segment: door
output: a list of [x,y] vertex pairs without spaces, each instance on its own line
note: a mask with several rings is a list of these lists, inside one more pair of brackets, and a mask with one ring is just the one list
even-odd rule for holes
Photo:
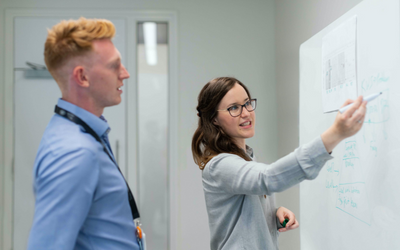
[[169,171],[168,156],[168,132],[169,128],[168,123],[170,115],[168,103],[169,89],[169,84],[168,63],[169,59],[168,24],[164,22],[138,22],[137,27],[137,56],[138,110],[138,175],[139,177],[138,182],[139,205],[143,226],[146,233],[148,249],[168,249],[168,224],[169,202],[168,175]]

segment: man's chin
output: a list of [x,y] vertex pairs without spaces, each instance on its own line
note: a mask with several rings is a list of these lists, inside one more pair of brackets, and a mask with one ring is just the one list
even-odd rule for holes
[[118,100],[117,100],[114,102],[107,103],[109,104],[105,107],[110,107],[115,106],[120,104],[122,100],[120,99]]

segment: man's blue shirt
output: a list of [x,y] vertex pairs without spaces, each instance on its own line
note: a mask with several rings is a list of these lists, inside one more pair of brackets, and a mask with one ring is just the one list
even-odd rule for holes
[[[29,238],[28,249],[77,249],[81,250],[96,249],[139,249],[135,233],[135,229],[128,199],[127,187],[121,174],[114,163],[104,151],[102,145],[98,142],[80,126],[55,113],[46,129],[39,147],[33,170],[36,199],[34,219]],[[59,99],[58,106],[76,115],[86,123],[101,137],[110,130],[108,124],[93,114],[68,102]]]

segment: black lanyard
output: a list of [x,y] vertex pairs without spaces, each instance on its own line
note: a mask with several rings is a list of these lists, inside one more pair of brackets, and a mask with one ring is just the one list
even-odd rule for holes
[[140,217],[139,212],[137,208],[136,203],[133,196],[128,184],[125,179],[118,165],[115,161],[114,159],[107,149],[106,145],[104,143],[101,139],[93,130],[93,129],[78,117],[72,113],[66,110],[61,108],[57,105],[55,107],[55,113],[77,124],[82,126],[85,130],[88,133],[94,137],[98,142],[102,144],[103,148],[103,149],[114,163],[124,179],[127,187],[128,189],[128,197],[132,215],[134,220]]

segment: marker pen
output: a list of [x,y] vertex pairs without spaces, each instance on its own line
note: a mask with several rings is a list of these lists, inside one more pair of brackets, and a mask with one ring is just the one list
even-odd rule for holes
[[[363,98],[363,101],[367,101],[368,102],[373,100],[378,97],[378,96],[382,94],[382,92],[377,93],[373,94],[372,94],[368,96]],[[339,109],[339,112],[342,113],[344,112],[354,104],[352,103],[348,105]]]

